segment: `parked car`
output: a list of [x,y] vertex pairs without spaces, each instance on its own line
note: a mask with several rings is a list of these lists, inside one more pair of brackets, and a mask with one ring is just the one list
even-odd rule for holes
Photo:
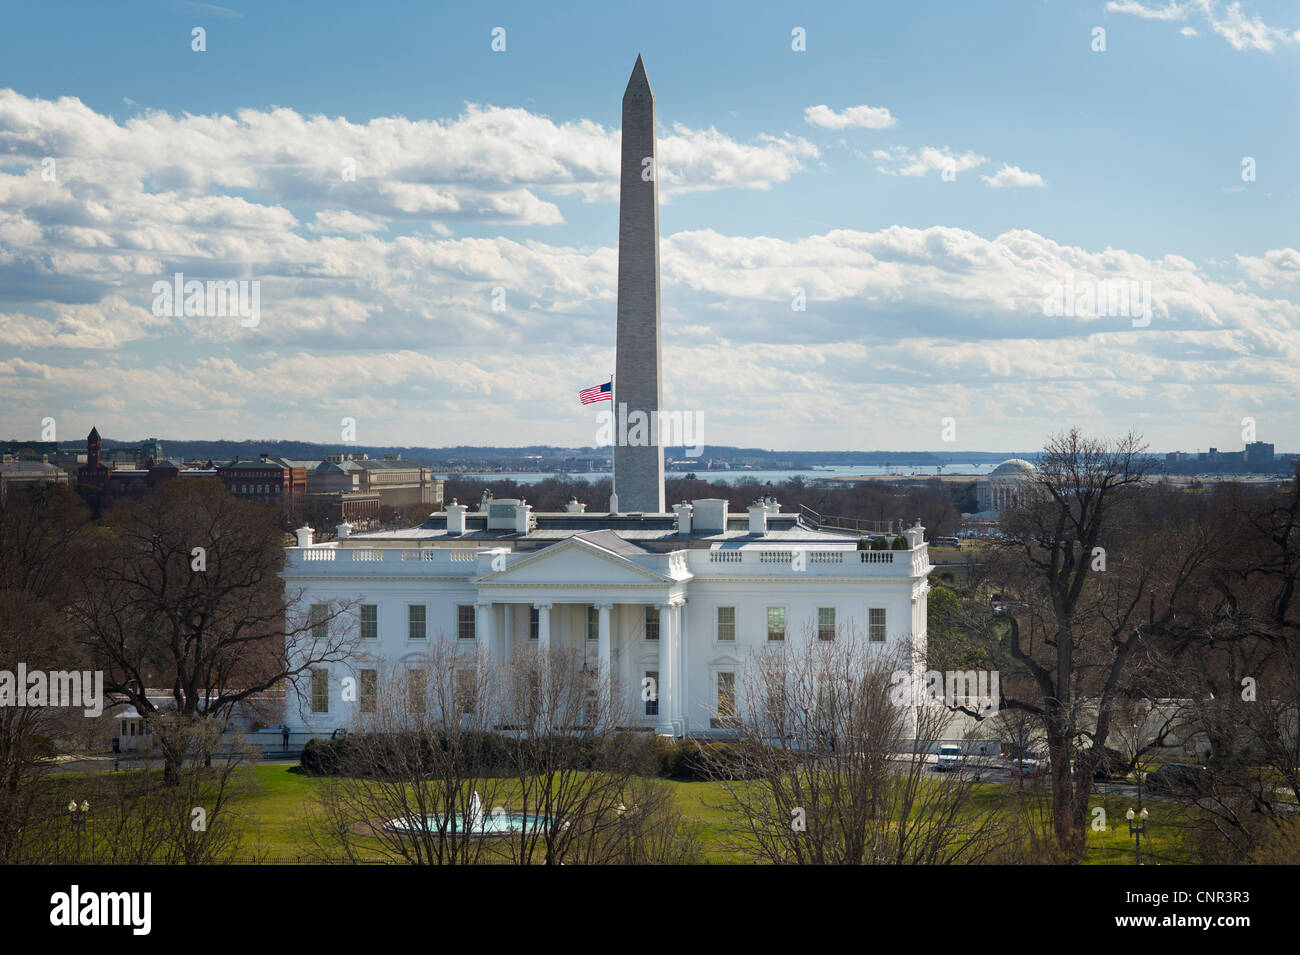
[[1011,759],[1011,774],[1025,776],[1042,774],[1047,772],[1048,762],[1034,754],[1029,754],[1023,757]]
[[1206,766],[1183,763],[1170,763],[1148,774],[1146,778],[1146,788],[1148,792],[1181,795],[1195,795],[1205,791],[1210,781],[1210,773]]
[[959,769],[962,762],[962,754],[961,749],[958,745],[942,744],[939,749],[934,768],[936,772],[944,772]]

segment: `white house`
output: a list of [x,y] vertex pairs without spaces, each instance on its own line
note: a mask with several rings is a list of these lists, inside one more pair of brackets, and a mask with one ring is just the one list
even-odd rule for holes
[[[589,513],[576,501],[564,512],[537,514],[523,501],[485,499],[476,512],[454,502],[417,529],[350,535],[345,523],[335,544],[312,545],[312,529],[302,528],[298,547],[289,549],[284,578],[307,604],[359,599],[360,652],[348,665],[314,671],[306,714],[285,706],[292,731],[325,734],[352,724],[359,701],[343,702],[339,681],[352,676],[359,686],[373,685],[381,665],[414,667],[432,641],[445,640],[504,661],[528,642],[578,648],[589,665],[611,675],[636,709],[635,725],[677,735],[708,733],[743,706],[738,676],[753,650],[850,634],[920,660],[925,650],[928,555],[920,524],[903,533],[905,549],[859,550],[857,535],[817,527],[765,500],[734,517],[723,500],[698,500],[665,510],[663,408],[657,186],[643,171],[655,154],[656,104],[640,57],[624,94],[616,344],[617,372],[610,399],[619,419],[636,425],[614,443],[615,491],[623,493],[623,512],[615,494],[608,513]],[[654,679],[658,698],[642,702],[640,689],[646,677]]]
[[[711,499],[679,504],[668,514],[586,513],[582,504],[571,503],[567,512],[534,514],[524,501],[487,499],[475,511],[455,502],[415,529],[351,535],[343,524],[337,542],[313,545],[311,529],[302,528],[298,547],[289,548],[283,577],[307,605],[339,599],[358,601],[359,650],[354,661],[314,672],[304,713],[289,702],[285,711],[291,730],[326,736],[353,723],[358,702],[343,702],[339,687],[346,676],[365,686],[367,671],[424,659],[431,641],[447,641],[506,663],[522,645],[577,647],[588,664],[611,673],[635,713],[633,726],[679,736],[708,734],[742,705],[740,671],[754,652],[799,641],[853,637],[914,660],[924,658],[929,562],[922,526],[901,533],[907,549],[860,550],[858,535],[815,527],[769,500],[755,503],[746,514],[729,515],[727,501]],[[658,686],[658,700],[641,701],[641,686],[647,676]]]

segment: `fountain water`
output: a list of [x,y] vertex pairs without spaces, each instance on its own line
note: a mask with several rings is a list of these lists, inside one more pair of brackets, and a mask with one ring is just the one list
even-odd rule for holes
[[470,827],[469,825],[470,832],[479,833],[484,831],[484,817],[481,798],[477,790],[473,790],[469,812]]

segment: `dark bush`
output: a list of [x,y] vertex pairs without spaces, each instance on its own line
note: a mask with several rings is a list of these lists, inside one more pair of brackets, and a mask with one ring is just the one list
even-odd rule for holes
[[747,750],[751,743],[701,742],[687,739],[663,745],[659,757],[659,775],[679,781],[704,781],[716,779],[747,779]]

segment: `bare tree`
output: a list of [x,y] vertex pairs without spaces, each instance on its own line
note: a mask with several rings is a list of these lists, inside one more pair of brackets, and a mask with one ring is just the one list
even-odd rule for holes
[[1141,492],[1142,481],[1153,465],[1135,434],[1113,441],[1090,439],[1073,430],[1048,442],[1023,505],[1002,515],[1005,543],[992,571],[1006,600],[1009,651],[1019,678],[1003,682],[1002,710],[1020,709],[1039,717],[1046,744],[1053,801],[1054,833],[1063,859],[1081,859],[1094,772],[1103,759],[1117,705],[1136,694],[1135,681],[1153,637],[1173,627],[1185,600],[1214,551],[1214,536],[1202,515],[1170,514],[1160,491]]
[[[75,642],[63,607],[80,574],[87,511],[67,486],[49,485],[14,488],[0,498],[0,669],[14,675],[22,664],[30,670],[76,670],[85,664],[85,656]],[[23,834],[42,791],[38,785],[53,738],[86,721],[82,710],[60,710],[49,707],[14,706],[12,699],[0,707],[0,863],[9,862],[22,853]]]
[[[355,644],[356,628],[347,625],[354,603],[337,601],[303,608],[300,593],[286,593],[280,574],[285,552],[272,510],[236,500],[217,481],[173,481],[133,509],[119,507],[95,543],[92,566],[72,603],[87,651],[105,672],[105,689],[115,700],[129,702],[147,720],[161,709],[145,692],[150,686],[165,686],[171,693],[170,709],[185,717],[206,716],[225,722],[240,702],[285,682],[302,694],[300,677],[314,667],[347,661]],[[169,753],[164,773],[173,782],[179,765]]]
[[482,651],[457,647],[453,641],[437,640],[423,657],[377,670],[374,685],[361,685],[360,711],[350,735],[332,744],[339,753],[335,771],[317,791],[322,816],[308,830],[315,857],[323,860],[386,861],[420,865],[473,864],[505,854],[496,849],[505,837],[493,825],[509,797],[509,770],[501,741],[492,734],[502,719],[500,673]]
[[518,864],[598,863],[607,861],[626,833],[628,802],[635,777],[650,772],[649,750],[637,736],[619,729],[629,723],[630,711],[613,676],[584,667],[579,651],[559,646],[547,649],[517,648],[505,679],[507,721],[502,730],[517,789],[515,795],[524,822],[510,838],[511,859]]
[[925,864],[979,862],[995,851],[1006,834],[1001,813],[995,808],[975,809],[973,775],[960,769],[940,779],[928,773],[928,758],[949,725],[949,710],[918,697],[910,655],[885,654],[845,633],[828,642],[806,632],[803,639],[753,657],[740,675],[741,697],[735,722],[739,739],[732,749],[713,751],[711,773],[728,795],[724,805],[736,850],[752,858],[779,864]]

